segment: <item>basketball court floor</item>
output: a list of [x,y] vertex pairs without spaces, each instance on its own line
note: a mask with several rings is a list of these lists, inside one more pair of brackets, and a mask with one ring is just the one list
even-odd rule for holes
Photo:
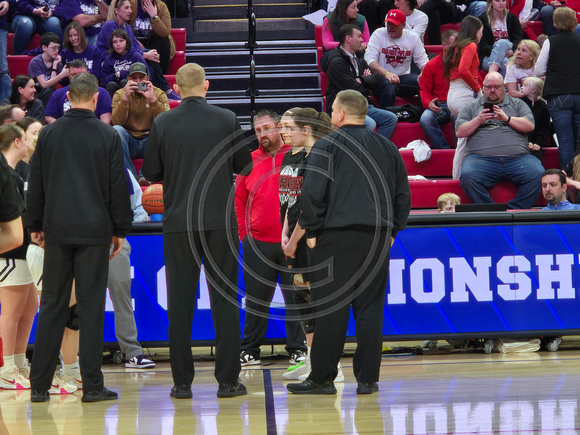
[[[121,365],[104,365],[106,387],[119,393],[119,401],[82,404],[79,393],[65,396],[52,396],[48,403],[30,403],[30,392],[0,390],[1,425],[0,434],[250,434],[572,434],[580,432],[579,406],[580,386],[580,337],[566,337],[557,352],[540,352],[520,354],[506,354],[465,351],[433,355],[383,356],[379,393],[356,396],[356,384],[352,372],[352,344],[347,345],[342,363],[346,382],[337,385],[338,394],[331,396],[289,395],[281,378],[288,365],[282,346],[263,347],[262,365],[242,370],[241,380],[248,388],[248,396],[217,400],[210,348],[193,348],[196,359],[196,375],[192,390],[194,399],[171,399],[169,394],[172,383],[167,349],[154,349],[157,368],[147,371],[126,369]],[[402,343],[388,343],[400,347]]]

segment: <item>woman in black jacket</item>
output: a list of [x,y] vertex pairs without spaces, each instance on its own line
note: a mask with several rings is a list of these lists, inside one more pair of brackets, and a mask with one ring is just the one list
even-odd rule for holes
[[34,84],[34,80],[30,77],[25,75],[17,75],[12,84],[12,91],[10,97],[0,102],[3,104],[17,104],[21,109],[25,111],[27,116],[34,118],[41,122],[44,126],[45,120],[45,115],[44,106],[40,100],[35,98],[36,89]]
[[479,17],[482,22],[484,27],[483,34],[479,46],[479,56],[482,68],[489,72],[499,72],[505,77],[506,65],[509,58],[514,54],[514,50],[523,37],[519,18],[508,11],[506,5],[506,0],[487,0],[486,12]]

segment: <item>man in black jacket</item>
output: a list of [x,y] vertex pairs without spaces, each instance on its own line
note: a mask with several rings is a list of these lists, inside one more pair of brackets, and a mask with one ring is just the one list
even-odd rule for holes
[[[45,249],[43,287],[31,373],[31,401],[46,402],[53,377],[66,322],[73,279],[76,283],[77,311],[80,323],[80,367],[83,380],[83,402],[117,399],[117,394],[104,388],[101,370],[105,303],[109,259],[120,253],[126,235],[131,229],[131,212],[127,180],[125,175],[121,142],[114,129],[97,118],[94,112],[98,98],[98,81],[94,76],[84,73],[73,77],[68,94],[72,107],[63,117],[43,129],[39,137],[30,172],[25,222],[32,232],[32,240]],[[109,256],[110,244],[114,247]]]
[[302,189],[302,214],[298,223],[306,230],[307,244],[311,248],[313,272],[312,303],[316,310],[316,321],[311,356],[311,372],[308,378],[300,384],[289,384],[286,389],[295,394],[336,394],[333,382],[344,346],[351,304],[356,324],[357,349],[353,361],[353,370],[358,383],[357,394],[369,394],[377,391],[382,349],[382,328],[390,248],[398,231],[405,229],[411,202],[410,191],[404,163],[395,144],[363,127],[367,103],[363,95],[353,90],[339,92],[333,106],[332,121],[338,130],[317,141],[312,149]]
[[328,82],[326,93],[327,100],[326,111],[330,114],[332,110],[332,106],[338,92],[349,89],[356,90],[366,97],[368,104],[368,109],[365,124],[369,129],[374,130],[378,125],[378,133],[389,139],[396,126],[398,118],[394,113],[381,108],[377,108],[369,97],[373,95],[380,98],[383,103],[389,100],[388,82],[383,76],[371,72],[364,58],[356,57],[356,52],[360,50],[363,42],[360,29],[354,25],[348,24],[342,26],[339,30],[339,40],[340,44],[330,57],[327,68]]
[[198,64],[188,63],[177,71],[175,90],[184,98],[178,107],[157,117],[152,126],[142,168],[143,174],[150,182],[163,181],[164,189],[163,196],[165,209],[163,223],[168,299],[169,342],[172,372],[174,381],[171,396],[177,398],[192,398],[191,386],[194,376],[194,367],[191,349],[191,330],[202,258],[207,279],[215,331],[216,358],[215,376],[219,384],[218,397],[229,397],[247,394],[245,386],[238,381],[240,366],[239,354],[240,338],[239,310],[237,305],[238,247],[236,216],[234,210],[233,173],[248,175],[251,170],[252,159],[237,118],[233,112],[207,104],[205,98],[209,83],[205,78],[205,71]]

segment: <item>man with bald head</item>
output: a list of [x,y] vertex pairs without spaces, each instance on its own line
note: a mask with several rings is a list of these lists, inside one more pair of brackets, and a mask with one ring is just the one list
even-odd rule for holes
[[249,175],[252,167],[252,158],[235,113],[206,103],[205,98],[209,85],[202,67],[190,62],[178,70],[174,89],[183,99],[179,106],[156,117],[151,129],[142,167],[143,175],[151,182],[163,182],[164,217],[163,225],[167,286],[170,354],[174,386],[169,394],[175,398],[192,398],[191,386],[194,376],[194,367],[191,349],[191,330],[202,258],[207,280],[215,332],[216,359],[215,376],[219,384],[218,397],[230,397],[247,394],[246,387],[238,381],[241,364],[239,359],[240,333],[239,309],[237,303],[238,255],[238,240],[236,216],[234,209],[233,174]]
[[505,85],[501,74],[494,72],[488,74],[484,80],[483,95],[467,103],[459,113],[456,124],[456,137],[467,138],[465,157],[461,171],[460,180],[462,188],[474,203],[494,203],[487,190],[504,179],[518,185],[518,191],[516,197],[508,202],[508,207],[512,209],[528,209],[533,207],[541,191],[541,177],[544,170],[540,161],[532,155],[528,147],[527,134],[534,130],[534,120],[532,112],[524,102],[505,94]]

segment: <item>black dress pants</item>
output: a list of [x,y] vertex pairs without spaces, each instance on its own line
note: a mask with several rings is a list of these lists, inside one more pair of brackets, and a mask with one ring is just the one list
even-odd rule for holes
[[79,361],[84,393],[103,389],[103,376],[101,369],[103,354],[103,335],[105,304],[109,259],[109,245],[72,245],[47,243],[45,247],[43,287],[31,369],[31,389],[36,390],[49,390],[55,371],[55,363],[58,359],[68,312],[73,279],[76,286],[77,310],[80,324],[79,353]]
[[[260,353],[260,346],[267,333],[269,308],[274,294],[276,285],[279,277],[282,291],[286,306],[286,315],[297,319],[297,310],[291,307],[295,302],[295,291],[291,285],[291,275],[287,268],[285,256],[279,243],[270,243],[257,240],[247,235],[242,242],[243,252],[243,272],[246,295],[246,304],[247,310],[245,315],[244,336],[241,349],[247,351],[259,359]],[[305,337],[298,320],[286,320],[285,325],[287,341],[285,349],[290,354],[297,350],[305,351],[304,341]]]
[[312,370],[308,378],[319,384],[334,380],[337,374],[337,367],[343,351],[351,306],[356,324],[356,333],[357,347],[353,361],[354,375],[358,382],[378,382],[382,352],[382,334],[383,314],[388,273],[390,242],[390,231],[382,230],[378,232],[361,230],[337,229],[319,231],[316,246],[311,252],[314,265],[328,264],[328,268],[313,273],[316,277],[311,284],[312,292],[312,300],[316,314],[316,319],[311,356]]
[[[215,377],[219,383],[233,383],[237,382],[241,366],[239,361],[240,335],[239,309],[237,303],[238,266],[237,253],[237,233],[225,230],[191,232],[192,245],[187,232],[164,233],[164,251],[166,266],[168,301],[169,340],[171,365],[174,384],[190,386],[194,378],[194,365],[191,347],[191,332],[199,279],[201,260],[203,260],[208,287],[215,334],[216,358],[215,365]],[[235,242],[235,253],[229,244]]]

